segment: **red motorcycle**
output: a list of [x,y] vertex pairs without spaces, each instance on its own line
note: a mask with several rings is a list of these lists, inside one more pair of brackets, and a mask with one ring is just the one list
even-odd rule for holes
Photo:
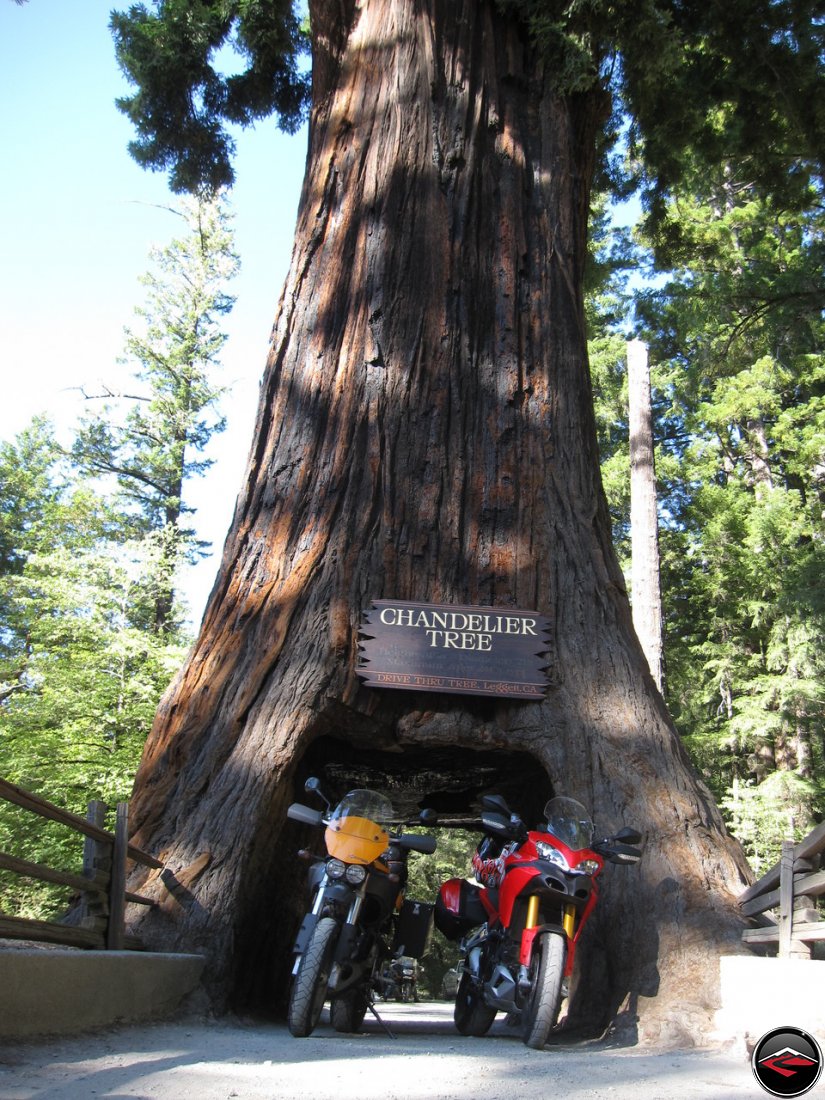
[[463,1035],[484,1036],[499,1010],[514,1015],[520,1026],[524,1043],[541,1050],[554,1026],[573,966],[580,935],[598,899],[597,879],[605,863],[636,864],[641,857],[641,835],[627,827],[614,836],[594,841],[593,824],[586,809],[572,798],[552,798],[543,810],[546,820],[531,832],[500,796],[484,796],[481,819],[484,835],[472,859],[476,882],[454,878],[441,885],[435,908],[435,926],[450,940],[460,940],[460,975],[453,1019]]

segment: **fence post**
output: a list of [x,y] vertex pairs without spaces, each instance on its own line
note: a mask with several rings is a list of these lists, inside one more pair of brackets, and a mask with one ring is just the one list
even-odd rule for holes
[[792,932],[793,906],[793,853],[794,843],[790,840],[783,840],[782,845],[780,864],[779,930],[778,957],[785,958],[790,956]]
[[[110,846],[91,837],[84,836],[82,873],[83,877],[92,880],[101,874],[109,875],[111,867],[111,855]],[[82,895],[80,902],[79,925],[104,933],[107,921],[107,904],[102,894],[95,890],[89,890]],[[108,808],[105,802],[98,800],[88,802],[86,820],[102,830],[105,826],[105,818]]]
[[106,947],[110,950],[122,950],[124,946],[124,938],[126,874],[126,867],[128,844],[128,802],[119,802],[117,806],[112,859],[109,900],[109,917],[106,941]]
[[780,863],[779,912],[778,952],[779,958],[810,958],[810,949],[807,944],[793,938],[793,926],[795,909],[794,888],[794,850],[796,846],[792,840],[784,840],[782,844],[782,851]]

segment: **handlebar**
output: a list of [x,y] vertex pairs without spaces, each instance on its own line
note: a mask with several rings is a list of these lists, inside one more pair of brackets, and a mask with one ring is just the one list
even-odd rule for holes
[[321,825],[324,820],[324,815],[322,811],[313,809],[302,804],[294,803],[288,807],[287,814],[287,818],[309,825]]
[[435,852],[437,843],[436,838],[429,835],[405,834],[391,837],[391,843],[395,844],[407,851],[412,851],[424,854],[431,854]]
[[[412,851],[424,854],[432,854],[436,851],[437,842],[435,836],[415,834],[390,835],[390,842],[407,851]],[[287,818],[305,824],[318,826],[324,824],[325,818],[324,813],[320,810],[316,810],[299,803],[292,803],[287,810]]]

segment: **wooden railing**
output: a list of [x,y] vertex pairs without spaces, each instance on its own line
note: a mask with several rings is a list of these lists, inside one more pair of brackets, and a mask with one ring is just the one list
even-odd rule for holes
[[154,906],[157,902],[126,890],[127,859],[154,868],[162,868],[162,863],[128,842],[128,802],[117,803],[115,831],[111,833],[102,827],[107,807],[101,802],[91,802],[86,818],[65,810],[22,788],[0,779],[0,798],[43,818],[58,822],[85,837],[82,875],[55,869],[0,852],[0,868],[36,880],[69,887],[81,895],[81,903],[66,922],[47,921],[0,915],[0,938],[21,939],[79,947],[118,950],[125,948],[141,949],[138,939],[125,935],[125,902]]
[[[825,849],[825,821],[800,842],[783,841],[781,860],[739,897],[739,903],[742,915],[761,921],[761,926],[747,929],[742,934],[743,941],[750,946],[764,945],[777,947],[779,957],[793,957],[810,958],[812,942],[825,940],[825,922],[816,909],[816,898],[825,894],[825,870],[817,870],[820,855]],[[774,911],[774,917],[768,911]]]

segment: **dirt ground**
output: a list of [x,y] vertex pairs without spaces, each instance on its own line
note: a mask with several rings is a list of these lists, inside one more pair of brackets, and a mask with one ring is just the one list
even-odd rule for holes
[[[619,1100],[760,1100],[767,1095],[755,1081],[744,1048],[661,1052],[586,1044],[559,1043],[539,1052],[525,1047],[500,1016],[484,1039],[463,1038],[454,1030],[451,1003],[407,1005],[389,1003],[378,1008],[393,1037],[368,1015],[362,1034],[341,1036],[328,1027],[325,1015],[315,1033],[307,1039],[295,1040],[281,1023],[225,1019],[213,1022],[198,1019],[116,1028],[92,1035],[46,1039],[0,1046],[0,1100],[186,1100],[379,1100],[551,1100],[556,1097]],[[822,1082],[810,1096],[822,1095]]]

